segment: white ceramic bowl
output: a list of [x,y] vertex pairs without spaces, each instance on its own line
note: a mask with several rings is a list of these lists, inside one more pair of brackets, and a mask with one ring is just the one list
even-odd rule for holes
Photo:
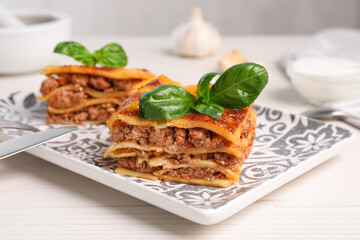
[[13,12],[16,16],[27,24],[27,26],[20,28],[0,28],[0,74],[17,74],[35,71],[39,71],[45,66],[51,64],[55,64],[59,58],[53,52],[56,44],[62,41],[70,40],[71,36],[71,20],[69,16],[55,12],[46,10],[19,10]]
[[291,80],[292,84],[298,93],[307,100],[315,105],[319,105],[359,98],[360,96],[360,62],[356,62],[342,59],[326,57],[319,57],[315,58],[302,58],[294,61],[294,62],[287,64],[287,73]]

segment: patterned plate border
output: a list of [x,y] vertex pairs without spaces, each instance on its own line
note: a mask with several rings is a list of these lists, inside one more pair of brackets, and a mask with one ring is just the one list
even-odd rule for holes
[[[94,125],[80,126],[80,130],[50,142],[40,147],[46,151],[50,151],[58,154],[65,158],[83,162],[109,174],[119,177],[126,181],[166,197],[166,198],[197,210],[215,210],[227,205],[234,200],[246,196],[247,192],[254,191],[272,179],[279,178],[290,170],[295,169],[303,163],[315,158],[340,143],[351,138],[353,134],[350,130],[326,123],[300,116],[286,113],[266,107],[255,105],[258,117],[256,131],[257,138],[254,143],[253,151],[243,165],[240,183],[225,189],[221,188],[190,185],[157,181],[156,182],[139,178],[116,175],[113,171],[116,167],[116,160],[111,158],[104,159],[102,156],[109,144],[109,133],[105,125]],[[16,121],[31,125],[43,130],[60,126],[52,124],[48,126],[45,122],[47,105],[35,98],[33,93],[19,91],[0,98],[0,119]],[[28,133],[21,130],[4,130],[3,134],[14,137]]]

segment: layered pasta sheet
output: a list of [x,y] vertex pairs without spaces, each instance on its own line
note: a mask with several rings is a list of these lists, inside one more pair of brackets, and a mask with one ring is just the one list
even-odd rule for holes
[[139,88],[155,78],[155,75],[148,71],[143,69],[132,69],[84,66],[72,65],[74,66],[51,66],[45,67],[43,73],[47,78],[43,82],[40,90],[43,95],[38,98],[48,103],[47,118],[47,123],[78,123],[91,122],[95,123],[104,122],[115,112],[116,112],[123,101],[130,96]]
[[[142,93],[152,89],[161,84],[181,85],[172,81],[164,76],[160,76],[139,89],[121,105],[121,109],[110,118],[107,123],[111,133],[112,144],[105,153],[104,157],[114,157],[118,159],[119,168],[115,172],[122,174],[156,180],[161,180],[210,186],[227,187],[239,181],[241,166],[251,151],[255,136],[256,112],[249,107],[239,110],[226,110],[220,120],[196,112],[177,119],[163,120],[147,120],[138,117],[139,105],[139,100]],[[192,86],[186,86],[187,90],[195,95],[196,87]]]

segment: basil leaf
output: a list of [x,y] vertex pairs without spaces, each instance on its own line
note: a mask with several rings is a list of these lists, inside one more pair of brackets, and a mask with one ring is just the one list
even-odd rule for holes
[[244,108],[249,106],[258,96],[268,82],[268,74],[266,70],[263,66],[253,63],[242,63],[234,66],[225,71],[211,88],[210,91],[210,102],[215,103],[227,109],[235,110]]
[[208,115],[218,120],[220,120],[222,115],[225,109],[220,106],[215,104],[205,104],[199,103],[193,107],[193,109],[200,113]]
[[82,45],[76,42],[70,41],[66,42],[62,42],[58,44],[57,45],[54,50],[55,53],[57,53],[69,56],[80,62],[84,64],[84,65],[93,66],[95,65],[95,61],[93,57],[89,51]]
[[179,118],[184,116],[193,112],[192,107],[196,104],[196,99],[193,95],[183,88],[179,86],[173,85],[158,85],[155,89],[142,93],[139,102],[139,112],[138,116],[142,118],[149,119],[170,119]]
[[219,73],[208,73],[201,77],[201,78],[198,83],[197,88],[197,97],[199,102],[204,103],[209,103],[210,97],[209,91],[209,87],[211,80]]
[[96,63],[103,66],[112,67],[123,67],[127,65],[127,56],[125,52],[121,46],[116,43],[112,43],[105,46],[101,49],[94,52],[93,55],[96,60]]

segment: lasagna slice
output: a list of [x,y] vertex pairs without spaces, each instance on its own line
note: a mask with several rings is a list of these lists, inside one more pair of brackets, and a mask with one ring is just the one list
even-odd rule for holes
[[114,68],[74,65],[70,66],[49,66],[45,67],[43,73],[48,78],[42,82],[40,91],[43,95],[38,98],[48,103],[47,118],[47,123],[75,123],[80,124],[84,122],[98,123],[104,122],[110,117],[112,113],[116,112],[123,101],[133,93],[139,87],[154,79],[155,75],[146,70],[138,69]]
[[[123,103],[120,110],[107,121],[107,125],[111,133],[112,144],[105,153],[104,158],[109,156],[117,158],[119,168],[115,170],[117,173],[150,179],[210,186],[227,187],[239,181],[241,167],[251,150],[255,136],[256,112],[249,107],[238,110],[225,110],[220,121],[209,116],[195,112],[180,118],[163,120],[148,120],[138,117],[139,107],[139,100],[142,93],[153,89],[161,84],[181,85],[162,76],[142,87]],[[196,86],[184,87],[195,96]]]

